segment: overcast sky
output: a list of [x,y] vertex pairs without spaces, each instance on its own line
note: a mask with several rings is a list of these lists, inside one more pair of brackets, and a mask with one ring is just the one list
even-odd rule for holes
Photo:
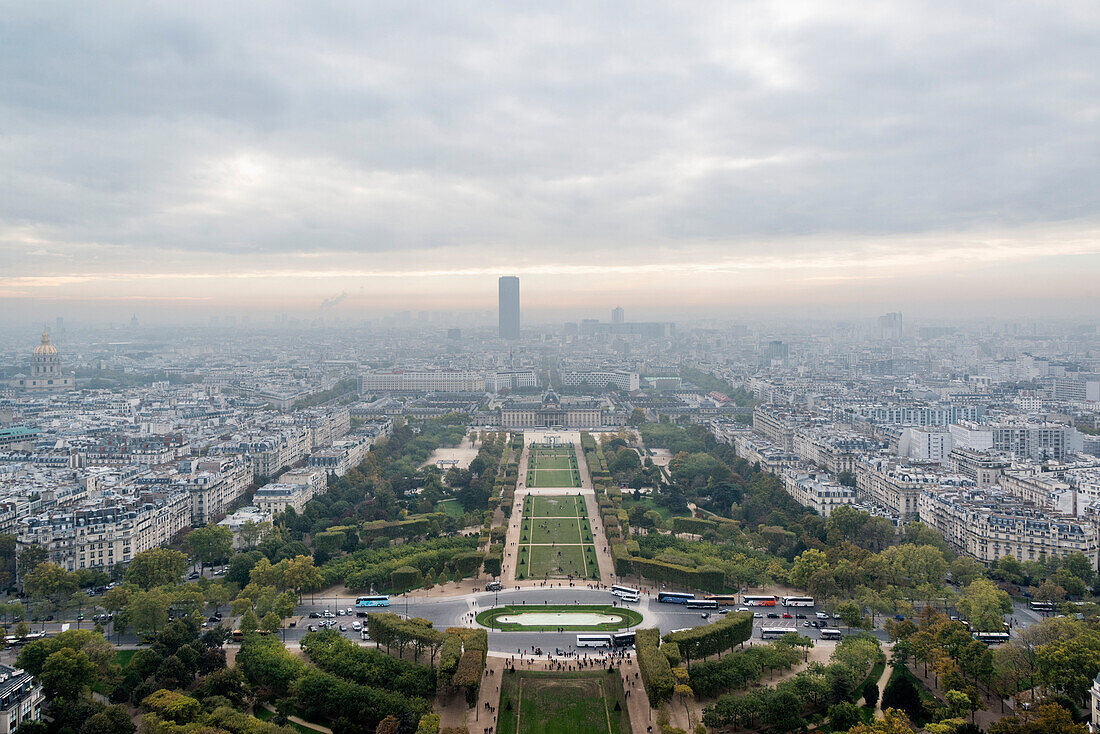
[[13,314],[186,312],[222,307],[307,312],[342,292],[341,312],[394,308],[495,308],[497,274],[520,274],[525,308],[605,308],[618,303],[649,315],[691,307],[726,314],[746,309],[963,310],[971,314],[1095,311],[1100,271],[1100,6],[1095,0],[923,2],[793,0],[701,3],[116,2],[91,4],[0,1],[0,309]]

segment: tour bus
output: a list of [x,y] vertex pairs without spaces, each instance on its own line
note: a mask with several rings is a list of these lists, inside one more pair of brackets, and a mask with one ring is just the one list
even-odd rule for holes
[[719,606],[734,606],[738,605],[738,600],[736,595],[712,595],[707,597],[707,599],[716,601]]
[[1055,606],[1053,601],[1045,601],[1031,600],[1029,603],[1029,608],[1033,611],[1044,613],[1053,613],[1055,610]]
[[815,607],[815,601],[813,597],[784,596],[782,600],[784,607]]
[[631,631],[632,632],[617,633],[613,635],[613,643],[615,647],[630,647],[635,645],[635,632]]
[[612,594],[619,597],[630,596],[639,596],[640,594],[639,590],[630,587],[618,585],[612,585],[611,590]]
[[499,591],[503,589],[503,584],[499,581],[489,581],[485,587],[486,591],[492,592],[495,591]]
[[763,627],[761,630],[761,638],[764,639],[779,638],[789,634],[798,634],[798,629],[791,627]]
[[695,599],[694,594],[690,593],[672,592],[660,591],[658,595],[658,603],[668,603],[685,604]]
[[611,635],[607,634],[577,634],[576,647],[611,647],[613,643],[613,639]]
[[776,607],[777,600],[775,596],[760,596],[746,595],[742,597],[742,602],[745,606]]
[[1006,632],[976,632],[971,635],[976,640],[989,644],[1001,644],[1009,642],[1011,636]]
[[718,605],[718,602],[712,599],[692,599],[687,602],[687,608],[692,609],[717,609]]
[[834,628],[822,628],[820,634],[820,638],[823,640],[840,640],[842,636],[841,630]]
[[387,607],[390,603],[388,595],[378,595],[376,596],[361,596],[356,599],[356,607]]
[[242,630],[236,629],[231,632],[232,640],[235,642],[241,642],[243,639],[243,635]]

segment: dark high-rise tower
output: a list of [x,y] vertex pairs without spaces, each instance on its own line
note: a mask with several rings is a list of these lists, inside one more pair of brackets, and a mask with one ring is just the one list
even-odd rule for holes
[[499,336],[504,339],[513,340],[518,340],[520,335],[520,309],[519,278],[514,276],[501,276],[499,280],[498,312]]

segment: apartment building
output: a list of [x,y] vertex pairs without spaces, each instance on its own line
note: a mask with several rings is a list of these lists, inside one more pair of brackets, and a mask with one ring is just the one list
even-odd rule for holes
[[434,369],[408,370],[401,369],[375,370],[360,375],[359,393],[386,392],[407,393],[430,392],[484,392],[486,388],[484,373],[478,371]]
[[350,429],[350,412],[346,406],[327,410],[310,410],[297,412],[293,416],[295,424],[310,430],[312,449],[332,446],[333,442],[347,434]]
[[1000,486],[1005,492],[1023,501],[1040,508],[1070,514],[1076,513],[1076,499],[1074,489],[1064,478],[1054,473],[1041,471],[1041,467],[1033,465],[1007,467],[1001,471]]
[[204,525],[215,521],[222,515],[245,493],[254,480],[253,465],[241,457],[220,458],[219,457],[186,461],[190,472],[182,481],[191,495],[192,525]]
[[109,568],[119,563],[128,563],[137,553],[166,544],[191,523],[191,502],[189,492],[171,487],[165,491],[150,491],[129,496],[107,495],[84,506],[46,511],[24,519],[17,534],[21,545],[37,544],[46,550],[47,559],[70,571],[86,568]]
[[289,483],[279,482],[266,485],[258,490],[254,495],[253,502],[260,512],[272,515],[280,513],[291,507],[298,513],[302,512],[307,502],[317,494],[307,484]]
[[36,679],[24,670],[0,664],[0,734],[11,734],[23,721],[41,721],[41,706],[44,700],[42,686]]
[[640,373],[616,370],[571,370],[561,372],[561,381],[563,386],[572,387],[587,385],[597,388],[606,388],[610,386],[620,390],[631,391],[636,391],[640,389]]
[[854,489],[840,484],[823,474],[804,466],[793,466],[784,469],[781,476],[787,493],[802,506],[815,510],[821,516],[828,517],[837,507],[856,504],[857,500]]
[[904,522],[917,519],[919,497],[923,488],[940,484],[941,478],[937,471],[938,467],[931,464],[919,464],[900,460],[895,457],[867,457],[856,465],[857,496],[860,500],[875,505]]
[[779,449],[790,452],[794,450],[795,425],[788,412],[779,410],[773,406],[760,405],[753,410],[753,430],[766,438]]
[[373,442],[371,436],[355,435],[334,442],[331,448],[315,450],[310,456],[307,463],[308,467],[321,469],[327,473],[339,477],[347,473],[349,469],[359,465],[367,455]]
[[963,447],[957,446],[948,453],[946,465],[949,471],[968,477],[974,480],[980,489],[986,489],[1000,482],[1002,470],[1009,466],[1009,462],[1002,457]]
[[1069,453],[1080,453],[1083,447],[1080,435],[1074,427],[1060,424],[1017,422],[1003,422],[992,426],[994,450],[1006,452],[1020,459],[1064,461]]
[[1039,561],[1045,558],[1062,557],[1071,553],[1083,553],[1096,570],[1100,546],[1100,534],[1095,523],[1070,515],[1049,512],[1005,493],[965,488],[948,488],[928,487],[921,494],[919,502],[919,517],[922,522],[938,530],[954,547],[984,563],[991,563],[1004,555],[1011,555],[1021,561]]

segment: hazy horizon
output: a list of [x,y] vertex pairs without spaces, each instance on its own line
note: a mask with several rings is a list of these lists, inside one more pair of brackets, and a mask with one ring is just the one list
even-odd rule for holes
[[620,304],[632,319],[804,317],[866,318],[894,310],[929,318],[1087,318],[1095,312],[1100,265],[1099,12],[1095,4],[752,3],[696,5],[690,14],[671,4],[452,6],[266,4],[262,7],[109,5],[85,15],[53,3],[11,4],[0,32],[0,111],[5,121],[0,150],[0,322],[13,325],[62,317],[198,324],[219,313],[360,319],[401,311],[496,311],[496,276],[518,274],[525,322],[607,317]]

